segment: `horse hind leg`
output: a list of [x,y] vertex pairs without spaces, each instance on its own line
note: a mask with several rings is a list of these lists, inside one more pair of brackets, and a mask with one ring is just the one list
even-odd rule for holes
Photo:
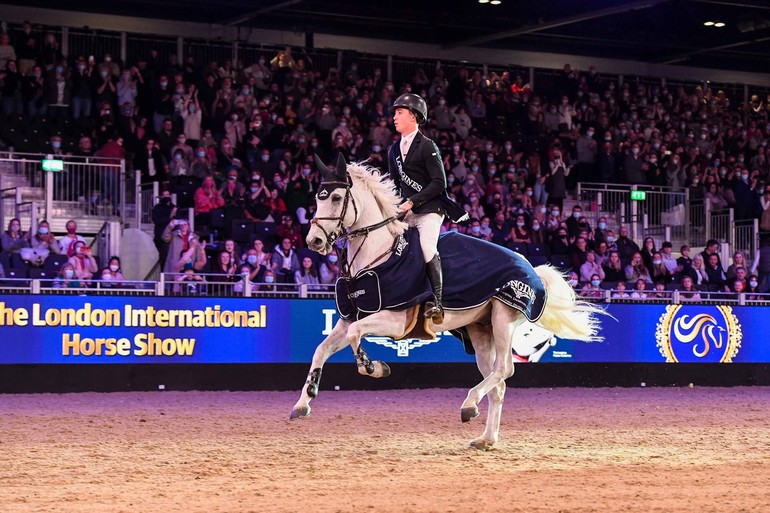
[[[503,381],[487,393],[488,410],[485,430],[480,437],[470,441],[469,445],[479,450],[490,450],[498,440],[499,428],[503,402],[506,386],[505,381]],[[482,375],[487,376],[492,372],[496,353],[493,341],[492,331],[490,327],[483,328],[476,327],[469,330],[476,354],[477,365]],[[479,410],[475,406],[476,413]]]
[[488,346],[494,348],[494,356],[489,357],[493,362],[490,370],[481,382],[469,391],[461,409],[462,420],[467,421],[474,417],[468,414],[473,413],[482,397],[488,393],[513,374],[512,338],[516,325],[522,321],[521,314],[499,302],[494,301],[492,311],[492,343]]

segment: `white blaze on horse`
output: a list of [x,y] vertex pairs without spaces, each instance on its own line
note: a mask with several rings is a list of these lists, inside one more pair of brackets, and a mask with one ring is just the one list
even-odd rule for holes
[[[357,361],[359,373],[377,378],[389,376],[391,370],[386,363],[370,360],[361,343],[364,336],[374,335],[398,340],[414,336],[415,324],[424,322],[423,338],[444,330],[460,330],[469,337],[483,380],[469,391],[461,407],[461,421],[466,422],[479,415],[478,404],[486,394],[489,404],[487,423],[481,436],[470,442],[472,447],[487,450],[497,442],[506,381],[514,372],[514,354],[536,361],[553,342],[551,333],[562,338],[591,342],[601,340],[597,315],[605,312],[589,303],[579,301],[561,273],[550,266],[540,266],[535,269],[521,256],[483,241],[452,233],[454,247],[447,241],[446,247],[439,246],[445,268],[453,258],[460,259],[475,251],[499,251],[498,263],[518,273],[516,279],[496,276],[498,272],[488,261],[464,272],[446,272],[445,291],[467,280],[498,280],[498,289],[489,291],[479,303],[452,308],[452,298],[445,295],[445,315],[443,323],[438,326],[420,316],[420,305],[396,299],[385,305],[387,276],[377,276],[377,270],[413,250],[424,266],[418,243],[407,244],[407,225],[399,219],[399,198],[390,179],[381,176],[377,170],[359,163],[347,164],[341,156],[335,169],[329,169],[316,158],[323,179],[317,197],[317,212],[306,239],[309,248],[323,255],[329,253],[335,243],[343,242],[343,278],[337,283],[337,303],[341,316],[332,331],[315,349],[306,384],[291,414],[291,419],[309,416],[310,401],[317,396],[323,366],[330,356],[349,345]],[[398,293],[415,283],[427,282],[422,268],[414,278],[389,276]],[[454,250],[457,256],[444,255]]]

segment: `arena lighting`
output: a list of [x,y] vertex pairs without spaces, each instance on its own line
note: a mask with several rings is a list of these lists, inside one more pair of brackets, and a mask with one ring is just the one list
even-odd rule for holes
[[485,4],[490,2],[490,0],[479,0],[477,1],[481,4]]
[[499,5],[501,4],[501,0],[491,0],[491,5]]
[[713,26],[715,23],[712,21],[706,21],[705,23],[704,21],[704,26]]
[[714,24],[714,27],[721,28],[725,26],[725,23],[721,22],[718,22]]

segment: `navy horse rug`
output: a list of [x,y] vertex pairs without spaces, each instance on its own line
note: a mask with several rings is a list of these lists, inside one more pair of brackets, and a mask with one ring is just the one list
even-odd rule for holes
[[[521,312],[531,321],[537,321],[542,314],[546,299],[546,292],[542,282],[529,262],[522,256],[506,248],[478,239],[453,232],[449,232],[440,236],[438,244],[444,279],[443,305],[446,310],[462,310],[479,306],[493,297]],[[335,288],[337,309],[343,319],[358,320],[384,309],[401,310],[420,305],[433,296],[426,272],[417,230],[409,229],[397,241],[391,254],[386,261],[370,269],[363,269],[354,276],[339,278]]]

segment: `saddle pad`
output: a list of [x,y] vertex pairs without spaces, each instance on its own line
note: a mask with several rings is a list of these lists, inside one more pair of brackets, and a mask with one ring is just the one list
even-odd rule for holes
[[483,240],[452,232],[447,232],[439,237],[438,249],[441,256],[444,279],[443,305],[445,309],[454,310],[468,309],[480,305],[494,297],[522,313],[532,322],[539,319],[545,306],[546,294],[543,284],[531,265],[523,256],[504,247]]

